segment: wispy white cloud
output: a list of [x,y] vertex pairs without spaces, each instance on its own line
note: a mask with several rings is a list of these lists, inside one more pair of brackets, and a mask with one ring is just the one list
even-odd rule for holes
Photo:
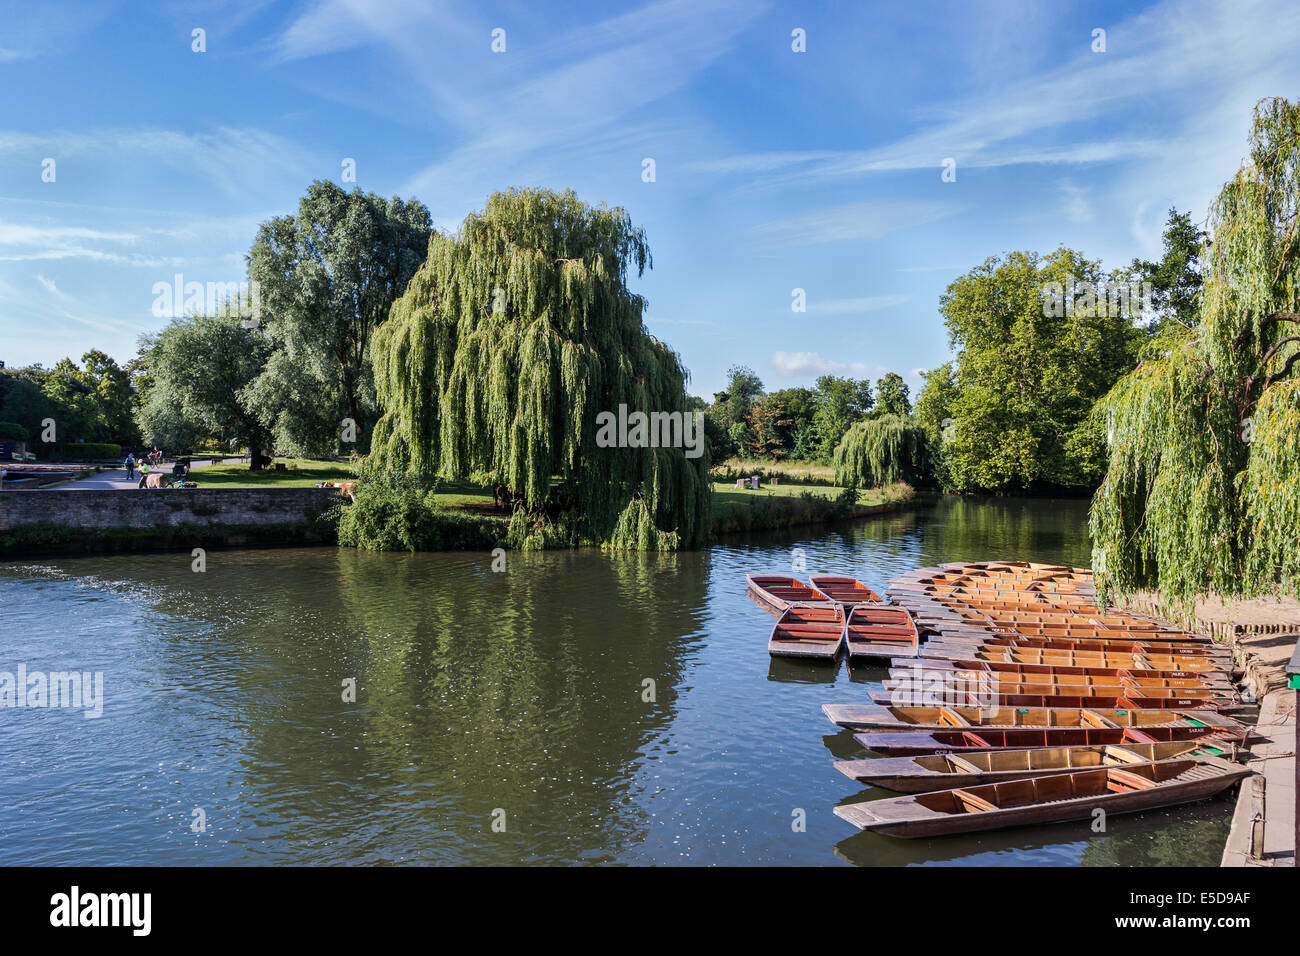
[[844,362],[823,357],[820,353],[811,351],[799,352],[775,351],[768,362],[773,369],[782,375],[790,377],[814,377],[828,374],[861,378],[883,375],[889,369],[860,362]]
[[881,200],[860,202],[825,208],[760,224],[752,230],[761,243],[769,247],[789,247],[814,245],[849,240],[876,240],[898,230],[931,222],[956,212],[957,206],[932,201]]
[[894,294],[849,298],[819,300],[814,297],[808,300],[807,307],[809,314],[833,315],[857,315],[901,305],[909,301],[911,297],[907,295]]

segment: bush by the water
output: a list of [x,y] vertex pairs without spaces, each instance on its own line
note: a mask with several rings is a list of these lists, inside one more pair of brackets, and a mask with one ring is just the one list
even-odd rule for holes
[[341,508],[338,517],[338,541],[340,545],[380,551],[489,550],[506,545],[507,524],[503,519],[479,516],[439,507],[434,489],[414,482],[372,480],[361,483],[354,502]]

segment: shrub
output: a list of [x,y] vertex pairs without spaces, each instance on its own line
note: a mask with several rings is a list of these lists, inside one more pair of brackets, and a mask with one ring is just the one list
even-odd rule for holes
[[438,506],[433,487],[405,478],[381,478],[377,476],[358,485],[355,502],[341,508],[338,517],[338,541],[340,545],[379,551],[487,550],[504,545],[508,532],[505,520],[449,510]]

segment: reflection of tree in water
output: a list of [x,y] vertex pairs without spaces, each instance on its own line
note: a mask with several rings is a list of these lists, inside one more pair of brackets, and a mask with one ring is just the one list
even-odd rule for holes
[[[444,803],[430,823],[492,847],[489,859],[572,859],[584,851],[605,859],[640,826],[629,798],[630,764],[670,715],[684,650],[700,624],[696,619],[705,599],[698,557],[647,554],[603,555],[593,552],[510,554],[506,573],[492,574],[487,556],[444,555],[388,556],[341,554],[342,597],[365,655],[361,700],[370,768],[403,780],[408,774]],[[507,834],[490,834],[487,823],[497,806],[507,811]],[[657,703],[642,702],[643,679],[655,680]]]
[[941,524],[942,529],[928,528],[923,536],[922,565],[929,566],[948,562],[999,559],[1062,563],[1077,567],[1090,567],[1091,545],[1087,530],[1088,501],[1072,499],[1033,499],[967,498],[944,495],[933,507],[921,511],[919,517],[922,524]]
[[[706,554],[559,552],[508,555],[508,571],[492,574],[490,555],[458,553],[401,555],[315,549],[209,554],[207,575],[195,575],[173,557],[140,559],[117,584],[141,590],[160,624],[165,683],[194,690],[176,698],[205,732],[230,743],[205,766],[204,785],[218,781],[211,800],[231,842],[298,861],[374,862],[391,860],[481,862],[607,860],[644,831],[631,788],[637,757],[672,718],[685,655],[704,632]],[[358,678],[357,704],[343,703],[341,681]],[[505,809],[507,833],[491,832],[493,809]],[[646,677],[656,681],[656,703],[641,700]],[[183,629],[166,627],[171,614],[187,623]]]

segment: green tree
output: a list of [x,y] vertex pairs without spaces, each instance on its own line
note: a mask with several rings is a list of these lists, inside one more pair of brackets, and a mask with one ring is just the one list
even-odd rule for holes
[[278,448],[303,455],[338,450],[344,418],[354,421],[358,448],[366,450],[378,414],[369,349],[373,330],[383,321],[426,255],[431,230],[429,210],[416,200],[387,199],[355,189],[350,193],[327,181],[315,181],[301,198],[297,214],[274,218],[262,224],[247,258],[249,277],[257,283],[260,299],[260,319],[273,349],[266,365],[249,391],[249,400],[273,431]]
[[849,428],[834,454],[834,471],[836,484],[848,487],[873,487],[901,481],[917,484],[925,477],[925,431],[905,417],[893,413],[857,422]]
[[813,427],[815,431],[818,461],[831,462],[836,447],[850,426],[868,413],[874,403],[869,381],[823,375],[817,379],[814,391],[817,405],[813,418]]
[[871,413],[873,417],[888,415],[905,418],[911,414],[909,388],[897,372],[889,372],[877,381],[875,406]]
[[924,374],[924,385],[918,397],[913,418],[926,436],[926,458],[934,480],[941,487],[947,489],[952,487],[952,480],[948,470],[946,455],[946,444],[955,439],[956,421],[953,415],[957,392],[952,363],[946,363]]
[[751,436],[746,450],[756,458],[779,460],[788,457],[794,444],[793,427],[796,421],[789,413],[785,403],[778,393],[773,393],[755,402],[752,407],[749,420]]
[[1248,159],[1224,186],[1211,210],[1208,267],[1193,332],[1122,379],[1098,408],[1109,438],[1109,466],[1094,497],[1090,521],[1098,581],[1105,595],[1155,586],[1174,608],[1188,609],[1194,598],[1209,591],[1231,596],[1283,593],[1300,596],[1300,379],[1296,374],[1300,354],[1300,108],[1280,98],[1261,100],[1254,109]]
[[1091,414],[1094,405],[1133,364],[1141,332],[1134,329],[1133,316],[1110,306],[1115,279],[1105,280],[1099,264],[1063,247],[1044,259],[1027,251],[992,258],[949,285],[939,304],[957,354],[955,365],[956,394],[951,401],[952,439],[943,446],[946,465],[953,487],[963,491],[1020,491],[1042,487],[1089,487],[1100,481],[1103,461],[1102,434]]
[[1131,273],[1136,282],[1151,283],[1151,304],[1155,312],[1150,330],[1152,334],[1159,334],[1173,324],[1177,327],[1168,331],[1185,331],[1194,328],[1197,321],[1197,298],[1203,286],[1203,258],[1208,234],[1192,223],[1190,215],[1170,208],[1163,236],[1163,256],[1158,262],[1133,259]]
[[152,383],[147,400],[138,411],[138,421],[145,443],[182,449],[199,440],[212,440],[249,448],[252,469],[260,468],[258,454],[270,444],[270,433],[249,401],[248,388],[261,372],[271,347],[260,330],[246,328],[237,315],[192,316],[174,320],[157,334],[141,338],[141,361],[147,368]]
[[647,333],[643,324],[644,299],[627,288],[628,270],[641,274],[652,262],[644,234],[621,208],[589,207],[571,191],[515,190],[490,196],[485,211],[469,215],[455,237],[434,236],[427,259],[372,344],[378,395],[385,412],[375,430],[373,468],[447,477],[477,476],[507,486],[517,506],[512,524],[512,541],[528,543],[553,532],[568,541],[592,541],[639,548],[695,547],[706,538],[709,520],[708,454],[689,459],[682,448],[604,447],[597,443],[598,418],[620,410],[667,413],[686,411],[685,372],[676,353]]

